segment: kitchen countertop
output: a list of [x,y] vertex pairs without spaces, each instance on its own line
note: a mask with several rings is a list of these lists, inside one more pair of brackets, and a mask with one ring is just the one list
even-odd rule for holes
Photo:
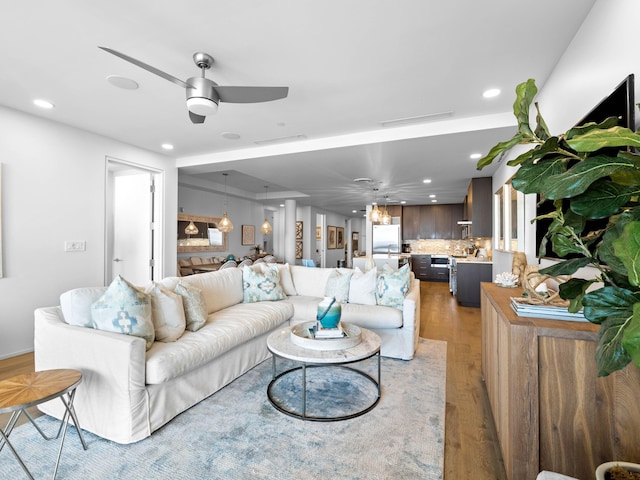
[[461,258],[455,257],[456,263],[469,263],[488,264],[492,264],[492,260],[488,259],[480,259],[476,257],[471,257]]

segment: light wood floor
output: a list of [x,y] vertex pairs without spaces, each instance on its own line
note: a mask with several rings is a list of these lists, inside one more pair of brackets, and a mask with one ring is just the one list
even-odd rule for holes
[[[445,480],[465,479],[484,480],[506,480],[487,396],[481,376],[481,321],[479,308],[460,307],[449,292],[447,282],[421,282],[421,337],[447,341],[447,393],[445,435]],[[33,354],[26,354],[0,361],[0,379],[34,371]],[[0,415],[0,421],[4,425],[8,419],[8,415]]]

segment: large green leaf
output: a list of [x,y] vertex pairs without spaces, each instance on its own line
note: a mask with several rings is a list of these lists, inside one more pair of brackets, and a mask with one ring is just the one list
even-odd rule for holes
[[622,186],[605,179],[600,179],[595,182],[582,194],[571,199],[570,207],[573,212],[590,219],[595,219],[606,218],[619,212],[620,207],[627,204],[630,200],[633,194],[638,192],[637,187]]
[[614,127],[618,125],[619,121],[618,117],[609,117],[600,123],[590,122],[583,125],[571,128],[565,135],[566,140],[572,139],[577,136],[581,136],[592,130],[597,129],[608,129]]
[[577,258],[563,261],[553,265],[544,268],[539,271],[541,274],[553,276],[566,275],[571,275],[575,273],[578,269],[583,267],[591,263],[591,259],[587,257]]
[[545,141],[551,136],[548,127],[541,114],[538,103],[535,101],[536,115],[536,127],[534,132],[537,137]]
[[598,376],[606,376],[615,371],[623,368],[630,363],[631,358],[625,349],[622,343],[623,336],[622,332],[625,325],[631,318],[631,316],[611,316],[602,322],[599,332],[599,342],[596,351],[596,361],[598,368]]
[[552,249],[557,255],[561,257],[565,257],[571,254],[580,254],[584,253],[584,251],[580,244],[576,242],[573,238],[560,234],[555,234],[551,237],[552,245]]
[[640,367],[640,303],[636,303],[633,308],[633,316],[631,320],[624,330],[623,333],[622,343],[624,348],[633,361],[636,366]]
[[605,155],[596,155],[579,162],[570,168],[565,172],[553,175],[545,180],[545,191],[546,197],[551,199],[570,198],[578,195],[584,193],[589,186],[597,180],[618,171],[625,169],[632,169],[636,166],[632,160],[617,157],[613,157]]
[[518,122],[518,131],[525,137],[535,137],[530,127],[529,116],[530,107],[538,90],[533,79],[530,79],[516,86],[516,99],[513,106],[514,115],[515,115]]
[[559,293],[560,297],[566,300],[570,300],[569,312],[573,313],[577,312],[583,307],[582,300],[588,287],[593,284],[596,280],[588,280],[575,278],[571,278],[566,282],[559,284]]
[[512,166],[516,166],[526,162],[533,162],[535,163],[540,159],[548,155],[557,153],[559,149],[559,141],[558,137],[552,137],[547,139],[544,143],[538,145],[532,149],[523,153],[514,159],[507,162],[507,165]]
[[568,145],[577,152],[594,152],[603,148],[618,147],[623,147],[628,146],[638,148],[640,147],[640,135],[624,127],[617,126],[606,129],[594,128],[581,135],[576,135],[567,140]]
[[640,286],[640,222],[636,221],[628,222],[624,227],[622,233],[613,243],[614,253],[623,263],[627,270],[630,283],[635,286]]
[[626,289],[612,286],[606,286],[590,292],[585,295],[582,301],[585,317],[590,321],[594,323],[601,323],[611,316],[629,317],[632,313],[633,305],[638,302],[640,298],[637,293],[632,292]]
[[533,193],[541,193],[545,191],[545,185],[550,176],[558,175],[566,170],[566,160],[560,157],[541,160],[538,163],[528,162],[523,163],[514,176],[512,180],[512,184],[515,189],[526,194]]
[[[607,265],[613,272],[625,277],[628,275],[627,269],[621,259],[616,256],[614,249],[614,241],[622,235],[625,225],[632,221],[636,221],[640,220],[640,207],[635,207],[628,210],[619,215],[610,217],[609,221],[611,225],[608,230],[603,236],[602,242],[598,249],[597,255],[601,262]],[[628,284],[628,277],[626,281]]]
[[486,166],[491,164],[495,158],[504,152],[508,151],[516,145],[520,143],[528,143],[523,141],[525,137],[520,133],[517,133],[514,137],[507,141],[501,142],[497,144],[491,149],[487,155],[479,160],[478,161],[476,166],[479,171]]

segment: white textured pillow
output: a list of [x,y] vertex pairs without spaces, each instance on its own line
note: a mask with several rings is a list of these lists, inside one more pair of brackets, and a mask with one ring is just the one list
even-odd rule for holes
[[376,280],[377,272],[375,268],[363,273],[360,269],[356,267],[351,277],[349,289],[349,303],[369,305],[376,305],[376,298],[375,294],[376,286]]
[[180,281],[176,286],[175,293],[179,294],[182,298],[184,308],[186,323],[186,329],[192,331],[197,331],[206,323],[207,317],[207,307],[201,290],[198,288]]
[[96,301],[101,298],[107,290],[107,287],[86,287],[69,290],[60,295],[60,303],[65,322],[71,325],[93,328],[93,323],[91,313],[91,305]]
[[167,342],[171,342],[175,341],[184,333],[186,326],[186,321],[182,296],[164,288],[153,282],[145,289],[145,293],[149,294],[151,299],[152,317],[155,333],[156,341]]
[[145,339],[147,350],[151,347],[155,338],[155,333],[153,325],[150,300],[147,294],[137,289],[118,274],[102,297],[91,305],[91,316],[95,328],[100,330],[137,336]]
[[345,269],[343,270],[334,270],[329,277],[325,289],[325,296],[330,297],[335,297],[337,302],[345,303],[349,301],[350,281],[354,271]]

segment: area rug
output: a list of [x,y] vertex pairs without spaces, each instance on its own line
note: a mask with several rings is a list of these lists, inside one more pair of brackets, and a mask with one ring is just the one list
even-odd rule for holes
[[[120,445],[85,432],[88,450],[82,450],[75,428],[69,427],[57,478],[82,480],[109,479],[144,480],[218,479],[233,480],[269,479],[276,480],[340,479],[381,480],[398,479],[443,479],[446,366],[446,342],[421,339],[414,359],[409,362],[382,357],[382,394],[378,405],[368,413],[353,419],[327,423],[300,420],[278,412],[269,401],[265,392],[272,377],[272,361],[267,360],[210,397],[178,416],[150,437],[134,444]],[[45,442],[28,422],[15,429],[10,439],[36,479],[51,477],[59,443],[55,441]],[[7,447],[0,452],[0,479],[27,478]],[[308,372],[314,390],[322,390],[335,372],[321,368]],[[326,402],[329,413],[336,404],[337,390],[345,388],[348,395],[353,385],[330,384],[333,394],[308,398],[318,403]],[[58,422],[44,415],[36,420],[46,432],[56,431]],[[376,376],[378,366],[373,358],[356,365]]]

